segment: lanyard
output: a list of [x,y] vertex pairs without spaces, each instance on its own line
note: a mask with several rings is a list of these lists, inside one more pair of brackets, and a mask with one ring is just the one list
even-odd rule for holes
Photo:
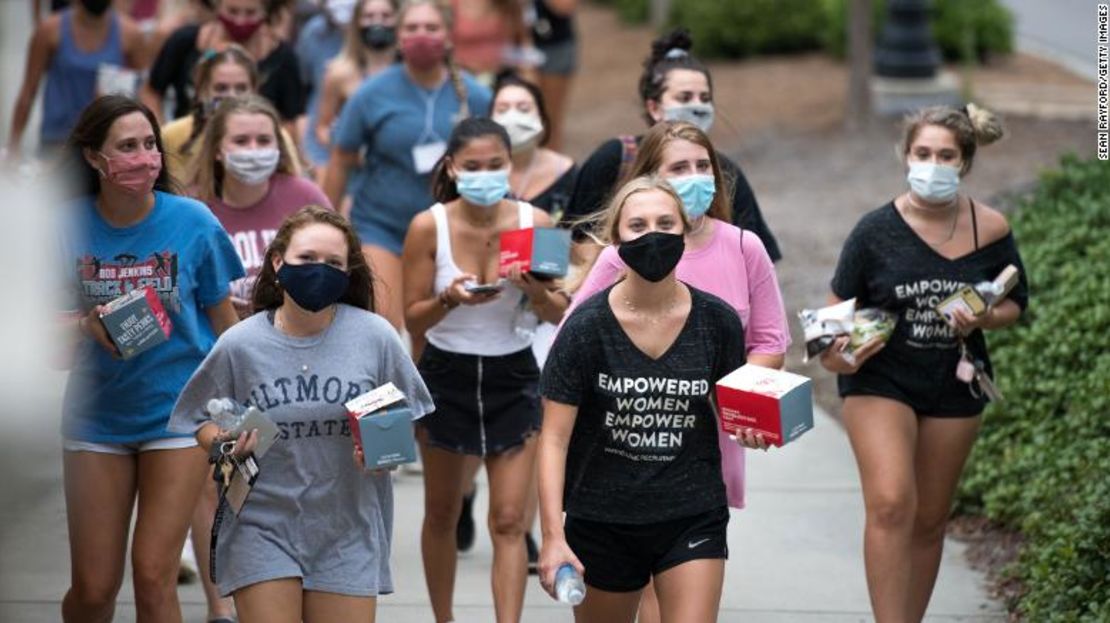
[[432,92],[428,92],[415,85],[413,85],[418,94],[424,102],[425,108],[425,116],[423,129],[416,143],[418,145],[431,142],[442,142],[443,140],[435,130],[435,123],[436,103],[446,81]]

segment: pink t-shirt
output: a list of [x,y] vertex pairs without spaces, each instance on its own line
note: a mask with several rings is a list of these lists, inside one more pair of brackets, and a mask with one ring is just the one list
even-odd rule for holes
[[[714,218],[712,237],[705,247],[685,252],[676,269],[677,278],[691,286],[719,297],[733,307],[741,318],[745,334],[745,344],[747,353],[781,354],[786,352],[790,341],[784,306],[773,265],[761,240],[756,235]],[[619,280],[627,269],[613,245],[603,249],[564,317],[568,317],[580,303]],[[722,469],[730,507],[744,508],[744,449],[724,432],[719,431],[719,442],[722,458]]]
[[221,200],[212,201],[208,206],[227,232],[248,276],[231,283],[231,295],[249,301],[255,280],[264,262],[266,249],[275,236],[284,219],[309,204],[333,209],[325,194],[312,182],[304,178],[289,175],[277,174],[270,179],[270,187],[265,197],[252,206],[240,207],[229,206]]

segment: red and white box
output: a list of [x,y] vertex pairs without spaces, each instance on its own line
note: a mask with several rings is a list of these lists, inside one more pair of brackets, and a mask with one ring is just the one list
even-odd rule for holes
[[748,429],[756,433],[762,433],[768,443],[780,447],[794,440],[813,427],[812,382],[809,378],[792,373],[750,364],[746,364],[719,380],[716,385],[720,425],[725,432],[735,436]]

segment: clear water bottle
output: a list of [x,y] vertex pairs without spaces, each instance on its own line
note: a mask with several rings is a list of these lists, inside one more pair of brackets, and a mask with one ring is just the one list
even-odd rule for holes
[[247,409],[235,401],[229,398],[213,398],[208,401],[206,409],[209,415],[221,430],[228,431],[233,431],[239,428],[245,419],[247,414]]
[[584,599],[586,590],[582,576],[577,571],[571,564],[565,562],[557,571],[555,578],[555,593],[558,601],[564,603],[574,606],[579,605]]

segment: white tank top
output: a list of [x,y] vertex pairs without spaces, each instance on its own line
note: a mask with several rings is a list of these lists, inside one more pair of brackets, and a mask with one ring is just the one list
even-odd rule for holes
[[[493,301],[474,306],[460,305],[449,311],[443,319],[426,332],[428,342],[440,349],[454,353],[487,356],[499,356],[513,353],[529,348],[533,340],[532,329],[536,324],[536,320],[524,293],[507,280],[500,296]],[[436,226],[436,269],[433,292],[438,295],[462,272],[453,259],[450,231],[445,206],[440,202],[431,207]],[[533,205],[518,200],[519,228],[533,227]]]

